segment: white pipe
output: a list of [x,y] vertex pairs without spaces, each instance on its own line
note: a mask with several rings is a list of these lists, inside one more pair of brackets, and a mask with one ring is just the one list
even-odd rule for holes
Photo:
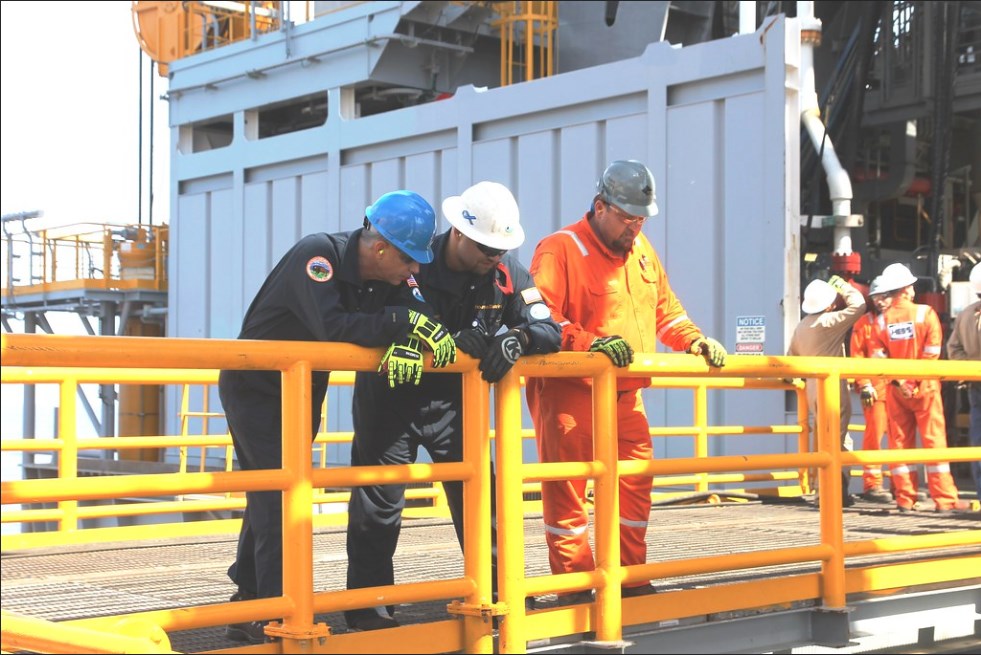
[[[813,43],[810,38],[802,38],[801,49],[801,87],[800,92],[801,112],[801,120],[807,130],[816,151],[821,154],[821,160],[826,176],[834,216],[851,216],[852,186],[847,172],[842,166],[821,119],[815,81]],[[797,12],[801,31],[821,31],[821,21],[814,16],[814,1],[799,1]],[[852,254],[850,227],[835,226],[833,237],[835,245],[835,254]]]
[[756,8],[757,2],[750,0],[751,1],[740,0],[738,4],[739,8],[739,34],[747,34],[755,32],[757,27],[756,20],[757,9]]

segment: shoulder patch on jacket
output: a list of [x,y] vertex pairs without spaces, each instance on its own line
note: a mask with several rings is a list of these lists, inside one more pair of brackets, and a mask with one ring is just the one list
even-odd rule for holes
[[316,282],[327,282],[333,277],[333,268],[329,261],[324,257],[320,256],[312,257],[307,263],[306,272],[309,278]]
[[530,287],[521,291],[522,298],[526,304],[532,304],[536,302],[542,302],[543,300],[541,295],[537,287]]

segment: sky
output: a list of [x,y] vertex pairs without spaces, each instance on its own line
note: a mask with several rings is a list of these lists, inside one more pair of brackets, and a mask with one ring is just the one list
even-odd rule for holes
[[[153,104],[153,224],[168,223],[169,136],[166,101],[158,97],[167,91],[167,79],[153,72],[154,98],[150,97],[150,57],[141,51],[134,30],[130,2],[52,2],[4,1],[0,3],[0,92],[3,102],[0,114],[0,210],[5,214],[42,209],[45,226],[89,222],[125,225],[141,222],[149,223],[150,108]],[[140,64],[143,68],[143,179],[140,193]]]
[[[167,91],[168,81],[153,71],[153,97],[150,93],[150,57],[142,54],[134,30],[130,2],[4,2],[0,2],[0,157],[0,209],[4,215],[41,209],[45,216],[27,222],[30,229],[91,222],[125,225],[150,222],[150,107],[153,103],[153,224],[169,223],[169,139],[167,102],[158,98]],[[3,436],[21,435],[21,389],[2,384]],[[54,432],[53,399],[57,397],[53,385],[38,385],[38,437],[51,437]],[[48,315],[57,332],[84,334],[79,318],[57,313]],[[3,479],[19,478],[19,453],[3,453]],[[140,74],[143,67],[142,191],[140,187]],[[82,436],[95,436],[86,421],[81,421]],[[5,523],[3,532],[15,529]]]

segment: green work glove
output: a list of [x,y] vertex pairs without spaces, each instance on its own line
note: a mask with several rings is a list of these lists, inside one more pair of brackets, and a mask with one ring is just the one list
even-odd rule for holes
[[418,385],[421,379],[423,368],[423,357],[419,340],[410,336],[405,343],[393,343],[384,354],[378,369],[380,373],[387,373],[389,384],[391,388],[410,382],[414,385]]
[[849,283],[841,277],[837,275],[833,275],[828,279],[828,284],[837,291],[841,292],[844,286]]
[[702,355],[710,366],[718,368],[724,367],[727,354],[726,349],[717,341],[711,338],[702,336],[695,339],[691,344],[688,351],[692,354]]
[[445,327],[440,323],[417,311],[402,307],[397,307],[393,312],[393,319],[397,323],[407,324],[407,332],[423,341],[433,353],[433,368],[441,368],[456,361],[456,347],[453,338]]
[[615,335],[596,338],[592,343],[589,350],[591,352],[601,352],[608,356],[617,367],[627,367],[633,360],[634,356],[634,352],[631,346],[622,337]]

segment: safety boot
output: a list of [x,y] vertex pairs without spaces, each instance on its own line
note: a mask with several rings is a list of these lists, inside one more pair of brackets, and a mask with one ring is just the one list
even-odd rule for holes
[[[260,621],[245,622],[226,625],[225,634],[226,638],[238,642],[243,642],[253,644],[261,644],[266,642],[267,638],[265,634],[264,629],[266,622]],[[231,602],[253,600],[257,597],[250,592],[240,589],[233,594],[230,599]]]
[[892,503],[894,500],[892,494],[887,491],[881,486],[875,486],[864,491],[859,497],[863,500],[868,502],[883,503]]

